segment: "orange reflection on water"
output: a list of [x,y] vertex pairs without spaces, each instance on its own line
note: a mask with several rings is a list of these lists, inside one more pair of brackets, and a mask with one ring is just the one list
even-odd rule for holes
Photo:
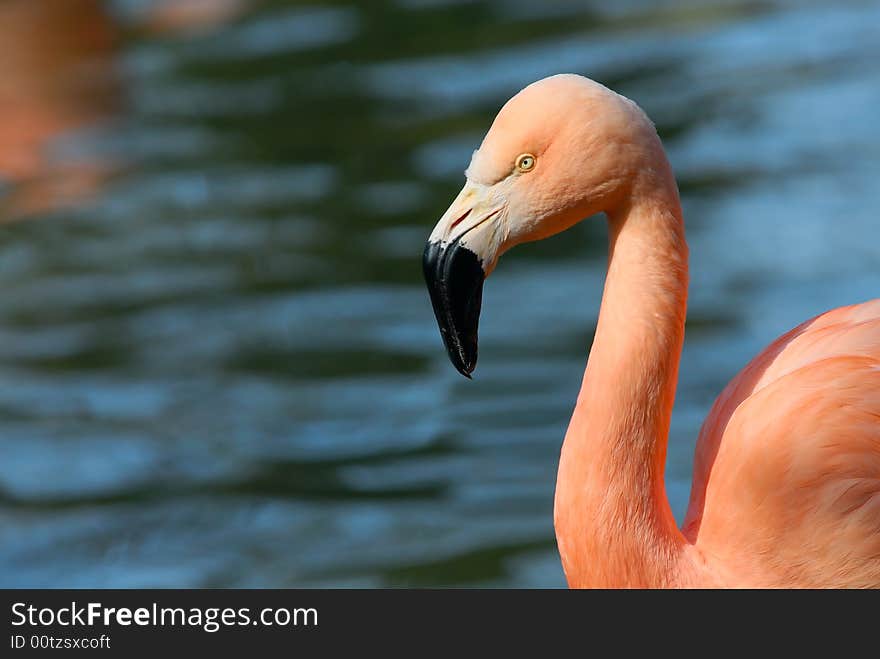
[[146,21],[146,27],[157,32],[173,32],[208,29],[228,22],[244,13],[253,4],[252,0],[158,0],[152,7]]

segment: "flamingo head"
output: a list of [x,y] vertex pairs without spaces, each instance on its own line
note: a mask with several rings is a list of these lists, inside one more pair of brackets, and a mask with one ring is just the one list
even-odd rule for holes
[[495,267],[500,256],[516,244],[543,239],[564,230],[588,216],[613,209],[628,200],[640,173],[662,147],[651,122],[635,103],[586,78],[568,73],[539,80],[521,91],[503,105],[466,171],[466,184],[430,234],[423,256],[423,269],[439,328],[451,361],[460,373],[469,378],[477,362],[478,328],[483,282]]

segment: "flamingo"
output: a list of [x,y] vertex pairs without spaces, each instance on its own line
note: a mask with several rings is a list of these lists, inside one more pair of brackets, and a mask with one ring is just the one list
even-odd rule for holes
[[664,489],[664,465],[685,325],[688,278],[688,251],[676,181],[652,122],[634,102],[581,75],[561,74],[531,84],[504,104],[466,170],[466,184],[429,236],[422,265],[440,332],[453,365],[468,378],[475,367],[482,286],[504,252],[517,244],[546,238],[601,212],[609,226],[609,258],[598,323],[576,405],[561,449],[554,503],[554,526],[562,564],[569,587],[700,588],[823,588],[880,587],[880,299],[832,310],[797,326],[768,346],[729,383],[715,402],[698,436],[689,508],[681,528],[677,527]]
[[5,179],[13,185],[0,198],[0,222],[32,216],[93,198],[118,165],[107,158],[79,152],[72,159],[56,147],[59,138],[72,132],[93,128],[118,113],[120,104],[118,84],[111,74],[111,61],[116,55],[120,30],[114,24],[109,10],[101,0],[71,0],[59,3],[48,0],[0,0],[0,180]]

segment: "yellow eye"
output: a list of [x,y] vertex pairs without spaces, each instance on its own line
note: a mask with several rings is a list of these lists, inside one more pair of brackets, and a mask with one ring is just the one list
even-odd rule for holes
[[526,153],[521,155],[517,157],[516,162],[516,167],[519,171],[524,172],[529,171],[533,169],[536,163],[536,159],[534,155]]

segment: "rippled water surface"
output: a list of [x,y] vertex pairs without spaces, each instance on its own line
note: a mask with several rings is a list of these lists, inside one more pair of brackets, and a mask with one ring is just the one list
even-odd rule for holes
[[827,308],[880,296],[880,3],[722,0],[591,2],[405,0],[309,3],[236,0],[68,0],[7,0],[0,10],[0,327],[0,586],[244,586],[563,585],[552,529],[552,496],[558,452],[578,388],[598,310],[605,265],[605,228],[599,219],[506,257],[484,290],[480,364],[473,383],[458,376],[446,359],[421,279],[420,256],[425,238],[462,183],[462,170],[500,105],[527,82],[561,70],[586,74],[637,100],[656,122],[680,181],[693,260],[689,323],[670,445],[667,485],[676,515],[685,509],[695,432],[716,394],[754,352],[788,328]]

